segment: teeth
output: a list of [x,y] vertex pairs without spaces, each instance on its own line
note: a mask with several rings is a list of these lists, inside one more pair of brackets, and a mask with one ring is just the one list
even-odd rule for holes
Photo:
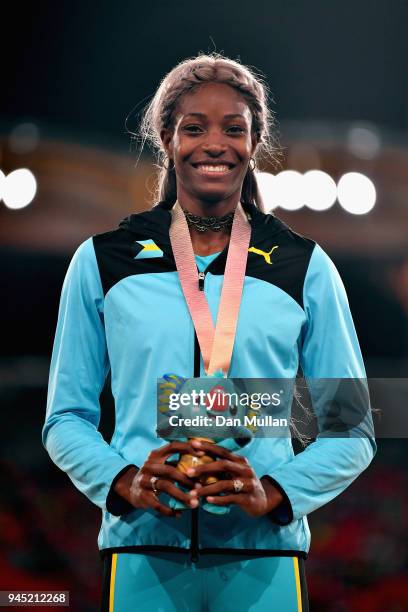
[[198,168],[206,172],[224,172],[229,170],[229,167],[225,165],[219,165],[215,166],[211,165],[199,165]]

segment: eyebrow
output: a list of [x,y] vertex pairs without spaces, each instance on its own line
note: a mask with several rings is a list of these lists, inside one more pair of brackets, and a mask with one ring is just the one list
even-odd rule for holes
[[[224,115],[224,118],[240,118],[245,119],[244,115],[243,115],[239,113],[234,113],[232,114],[228,114]],[[184,117],[193,116],[194,116],[206,118],[206,114],[197,112],[191,112],[193,113],[189,113]]]

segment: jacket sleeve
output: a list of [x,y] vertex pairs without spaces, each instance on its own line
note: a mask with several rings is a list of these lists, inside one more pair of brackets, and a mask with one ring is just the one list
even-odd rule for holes
[[60,298],[58,317],[49,372],[46,417],[42,432],[42,441],[53,462],[67,474],[77,488],[102,509],[118,515],[132,507],[116,494],[111,488],[117,477],[131,465],[106,442],[98,430],[100,415],[99,397],[110,367],[105,336],[103,313],[103,295],[92,236],[80,245],[73,256],[65,277]]
[[285,525],[304,516],[327,503],[347,488],[370,463],[377,449],[368,393],[366,397],[362,418],[357,420],[344,437],[326,432],[324,428],[325,418],[319,412],[325,404],[318,396],[320,391],[323,396],[326,388],[330,388],[330,382],[321,379],[354,379],[342,382],[352,389],[354,381],[366,387],[366,373],[344,285],[333,262],[319,245],[315,244],[305,278],[303,296],[306,321],[299,339],[300,364],[309,389],[320,430],[315,441],[289,461],[267,475],[283,495],[284,500],[270,515],[277,524]]

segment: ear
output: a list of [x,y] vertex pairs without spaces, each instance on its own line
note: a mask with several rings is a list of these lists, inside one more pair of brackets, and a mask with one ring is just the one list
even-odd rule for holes
[[172,156],[172,151],[173,149],[172,144],[172,140],[173,134],[171,130],[167,128],[163,128],[160,132],[160,137],[163,144],[163,146],[168,157],[171,158]]
[[251,156],[253,156],[254,155],[259,143],[259,138],[257,134],[253,132],[252,131],[251,138],[251,142],[252,146],[251,151]]

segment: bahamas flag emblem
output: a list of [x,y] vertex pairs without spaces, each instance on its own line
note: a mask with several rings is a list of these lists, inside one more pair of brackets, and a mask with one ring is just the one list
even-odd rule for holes
[[163,257],[163,252],[155,243],[152,239],[145,240],[135,241],[135,244],[139,244],[142,246],[142,250],[133,258],[135,259],[152,258]]

